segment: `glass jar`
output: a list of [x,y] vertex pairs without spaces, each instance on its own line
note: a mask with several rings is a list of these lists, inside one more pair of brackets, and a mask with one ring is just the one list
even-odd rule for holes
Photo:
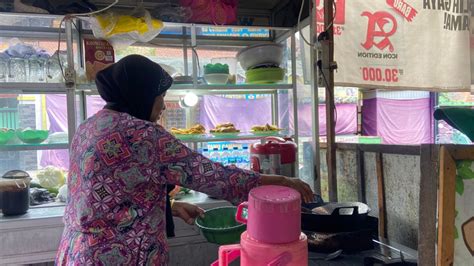
[[[61,55],[59,61],[57,54],[55,54],[49,58],[46,63],[46,78],[47,82],[56,83],[65,81],[64,80],[62,72],[66,69],[67,62],[65,58]],[[61,69],[62,66],[62,71]]]
[[8,57],[4,56],[3,57],[0,53],[0,82],[5,82],[7,81],[7,77],[9,72],[9,66],[8,68],[9,62]]
[[9,62],[8,79],[9,82],[26,82],[27,80],[27,73],[26,68],[27,64],[25,59],[21,58],[10,58]]
[[31,82],[45,82],[45,59],[37,57],[31,57],[28,61],[29,70],[28,81]]

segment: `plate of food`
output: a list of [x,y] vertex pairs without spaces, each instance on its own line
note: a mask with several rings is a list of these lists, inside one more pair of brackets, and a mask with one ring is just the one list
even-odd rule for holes
[[190,139],[202,137],[206,134],[205,133],[206,129],[202,125],[198,124],[196,124],[190,128],[184,129],[180,128],[176,128],[174,127],[170,129],[171,133],[180,139]]
[[217,124],[215,128],[210,130],[210,133],[216,137],[234,137],[239,135],[240,134],[240,130],[236,129],[233,123],[225,123],[221,124]]
[[262,125],[256,125],[252,127],[250,132],[255,135],[260,136],[269,136],[278,135],[278,134],[282,129],[274,125],[271,125],[267,123],[268,124]]

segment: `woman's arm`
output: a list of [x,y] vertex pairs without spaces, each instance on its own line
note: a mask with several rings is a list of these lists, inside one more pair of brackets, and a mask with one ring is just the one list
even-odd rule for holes
[[157,155],[156,165],[160,167],[161,176],[164,178],[166,183],[175,184],[201,192],[217,198],[224,199],[234,204],[237,204],[246,200],[250,190],[260,184],[260,174],[254,172],[241,169],[234,166],[223,166],[222,164],[213,162],[209,159],[190,149],[161,127],[157,125],[157,138],[154,142],[159,146],[156,147]]
[[262,173],[261,178],[261,184],[264,185],[278,185],[283,186],[290,187],[300,192],[302,200],[305,202],[312,202],[314,198],[314,196],[310,186],[306,183],[297,178],[291,178],[279,175],[263,175]]

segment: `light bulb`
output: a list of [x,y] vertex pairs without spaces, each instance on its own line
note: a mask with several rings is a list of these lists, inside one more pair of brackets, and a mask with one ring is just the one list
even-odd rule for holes
[[195,106],[198,102],[198,96],[195,94],[191,92],[188,92],[184,97],[183,101],[185,106],[190,107],[191,107]]

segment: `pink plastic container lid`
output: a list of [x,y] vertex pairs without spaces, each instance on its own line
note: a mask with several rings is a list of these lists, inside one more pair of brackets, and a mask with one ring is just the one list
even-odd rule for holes
[[[274,244],[294,242],[299,238],[301,231],[301,198],[299,193],[295,190],[287,187],[270,185],[271,186],[263,186],[252,189],[249,194],[249,200],[239,205],[236,216],[236,220],[247,224],[247,229],[249,236],[261,242]],[[248,219],[242,218],[243,209],[248,208]]]
[[282,213],[280,214],[290,213],[292,214],[296,211],[300,212],[301,208],[301,198],[299,193],[295,190],[287,187],[271,185],[266,186],[262,186],[252,189],[249,194],[249,199],[253,198],[253,202],[255,210],[262,212],[275,213]]

